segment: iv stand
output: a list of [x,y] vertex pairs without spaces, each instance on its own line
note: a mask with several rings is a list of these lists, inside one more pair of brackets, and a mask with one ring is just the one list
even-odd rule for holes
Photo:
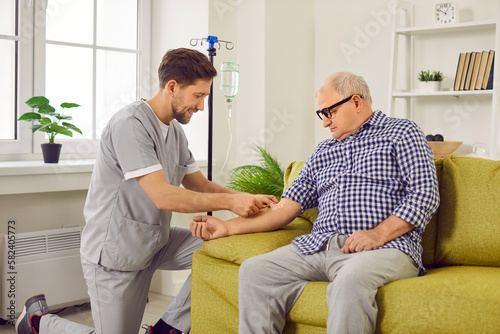
[[[212,149],[213,143],[213,81],[210,90],[210,94],[208,98],[208,162],[207,179],[212,182],[212,157],[213,153]],[[221,43],[225,43],[226,50],[231,50],[234,48],[234,44],[232,42],[220,40],[215,36],[209,36],[208,37],[199,39],[191,39],[190,43],[193,47],[197,45],[198,41],[200,41],[200,45],[203,45],[203,41],[209,42],[209,47],[207,50],[209,54],[209,59],[212,64],[216,55],[216,51],[215,44],[217,43],[220,50]]]
[[[208,180],[212,182],[212,170],[213,166],[212,159],[213,153],[212,149],[213,145],[213,80],[210,89],[210,93],[208,99],[208,107],[209,111],[208,116],[208,167],[207,172]],[[214,46],[213,42],[209,42],[209,46],[208,50],[210,62],[213,64],[214,58],[216,55],[216,50]],[[214,37],[213,35],[208,37]],[[214,38],[217,39],[217,37]]]
[[[207,179],[212,182],[212,172],[213,164],[212,160],[213,150],[212,151],[213,143],[213,80],[210,89],[210,93],[208,99],[208,158]],[[215,36],[207,36],[209,37],[198,39],[191,39],[190,44],[195,47],[200,40],[200,45],[203,45],[203,41],[209,42],[209,47],[207,50],[209,55],[209,59],[212,64],[216,55],[215,43],[217,43],[220,49],[221,42],[224,43],[227,50],[231,50],[234,48],[234,44],[232,42],[220,40]],[[208,215],[212,215],[212,213],[208,211]]]

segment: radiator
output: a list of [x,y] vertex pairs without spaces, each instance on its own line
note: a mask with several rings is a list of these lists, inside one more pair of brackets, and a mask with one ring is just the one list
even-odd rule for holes
[[[82,227],[67,228],[15,234],[15,240],[9,240],[6,234],[3,239],[2,248],[1,311],[0,317],[11,322],[21,312],[26,299],[33,295],[43,293],[45,294],[50,311],[69,306],[81,304],[89,301],[86,284],[82,272],[79,252]],[[11,253],[14,247],[16,256]]]

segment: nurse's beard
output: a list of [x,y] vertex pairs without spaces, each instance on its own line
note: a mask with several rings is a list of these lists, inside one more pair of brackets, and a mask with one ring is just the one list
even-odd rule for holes
[[182,124],[186,124],[189,123],[190,119],[187,115],[187,111],[184,113],[179,113],[177,110],[176,106],[172,103],[171,105],[172,113],[173,117],[180,123]]

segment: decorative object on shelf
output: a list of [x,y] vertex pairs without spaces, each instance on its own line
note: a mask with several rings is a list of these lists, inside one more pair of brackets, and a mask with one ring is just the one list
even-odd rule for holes
[[443,81],[444,77],[441,71],[433,71],[432,74],[430,70],[424,71],[422,70],[418,76],[420,91],[426,92],[430,92],[439,91],[441,88],[441,82]]
[[442,158],[453,153],[461,146],[462,142],[458,141],[444,141],[444,137],[440,134],[433,135],[429,133],[426,138],[433,152],[435,158]]
[[483,143],[474,143],[472,149],[472,154],[469,154],[472,156],[486,158],[488,157],[488,153],[487,145]]
[[458,23],[458,8],[455,2],[446,2],[444,3],[438,3],[435,5],[434,16],[434,24],[449,24]]
[[234,168],[231,172],[228,184],[228,188],[233,190],[251,193],[252,194],[270,194],[275,196],[279,199],[283,193],[284,183],[284,172],[277,160],[271,156],[269,152],[264,148],[258,145],[255,149],[260,156],[259,159],[261,165],[247,165]]
[[[37,112],[26,112],[17,120],[30,121],[36,121],[40,124],[34,124],[31,128],[33,133],[37,131],[41,131],[47,133],[49,142],[41,145],[45,164],[46,163],[58,163],[62,144],[56,144],[54,141],[56,135],[61,134],[71,137],[73,136],[73,131],[82,134],[82,131],[74,125],[65,121],[72,120],[72,116],[62,114],[55,111],[55,108],[50,105],[50,101],[45,96],[35,96],[25,102],[29,107],[38,109]],[[80,107],[80,104],[64,102],[60,106],[62,110],[71,108]]]
[[453,153],[461,146],[463,142],[459,141],[430,141],[429,144],[434,154],[435,159],[436,158],[442,158]]

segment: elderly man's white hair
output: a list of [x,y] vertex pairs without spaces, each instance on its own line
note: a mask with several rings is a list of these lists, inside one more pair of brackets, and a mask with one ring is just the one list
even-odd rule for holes
[[332,91],[336,92],[337,96],[340,100],[344,99],[352,95],[362,95],[369,105],[373,104],[369,88],[366,82],[363,77],[354,74],[349,72],[339,72],[332,75],[327,79],[325,81],[320,89],[320,92],[328,91]]

